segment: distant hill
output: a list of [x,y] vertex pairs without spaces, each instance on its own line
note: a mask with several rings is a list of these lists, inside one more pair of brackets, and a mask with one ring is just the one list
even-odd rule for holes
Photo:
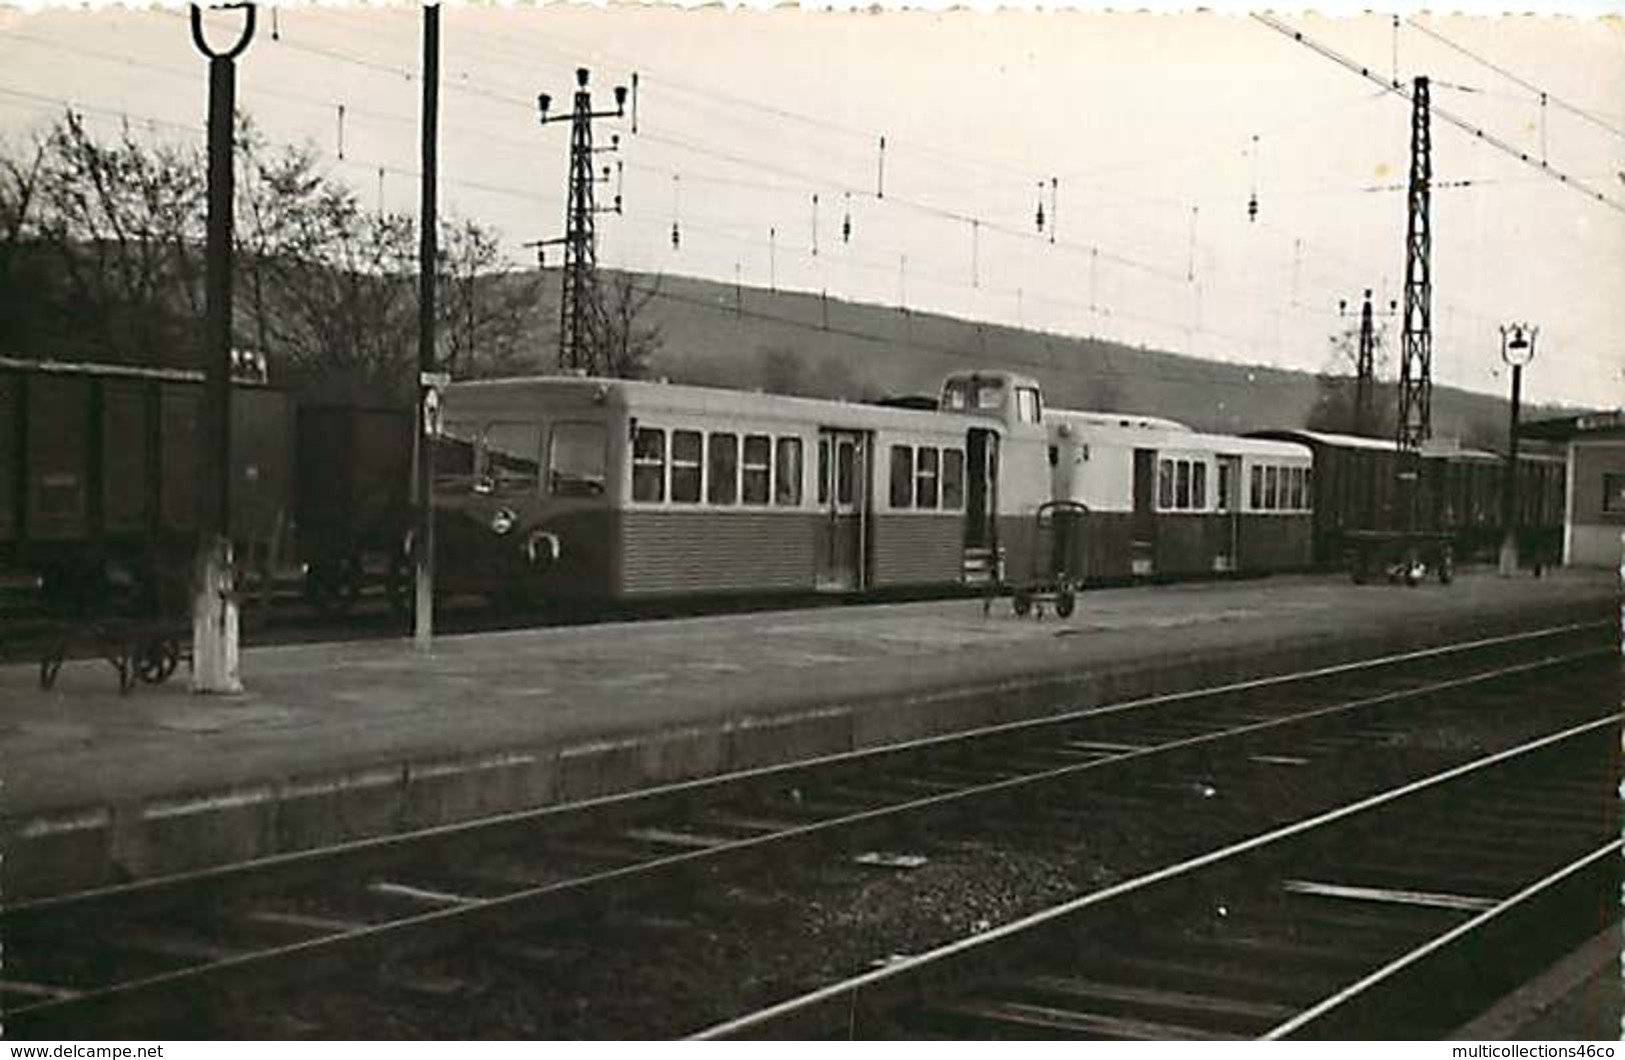
[[[660,287],[641,319],[660,325],[665,343],[650,365],[650,375],[680,382],[848,400],[935,393],[945,373],[965,367],[1001,367],[1030,373],[1039,379],[1052,406],[1148,413],[1180,420],[1200,429],[1234,433],[1263,427],[1304,427],[1340,384],[1308,372],[1214,361],[1091,338],[1074,338],[793,292],[776,292],[676,276],[639,275],[637,285]],[[1489,449],[1504,444],[1508,408],[1505,399],[1436,385],[1432,413],[1435,436]],[[544,278],[541,320],[557,321],[557,273]],[[1564,410],[1525,408],[1527,419]]]

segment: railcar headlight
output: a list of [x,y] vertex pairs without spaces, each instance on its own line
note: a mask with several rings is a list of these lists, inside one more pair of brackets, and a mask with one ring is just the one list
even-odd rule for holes
[[490,524],[491,531],[498,535],[505,535],[513,529],[516,521],[516,514],[509,508],[500,508],[493,514]]

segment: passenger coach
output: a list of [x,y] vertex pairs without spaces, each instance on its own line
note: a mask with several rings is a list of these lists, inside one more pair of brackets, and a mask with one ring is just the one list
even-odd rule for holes
[[850,592],[992,580],[1025,538],[1019,530],[1047,497],[1041,399],[1036,382],[1005,373],[970,373],[949,378],[939,413],[638,381],[553,377],[458,383],[445,392],[442,438],[436,448],[437,577],[446,590],[557,600],[628,599],[723,593],[823,591]]

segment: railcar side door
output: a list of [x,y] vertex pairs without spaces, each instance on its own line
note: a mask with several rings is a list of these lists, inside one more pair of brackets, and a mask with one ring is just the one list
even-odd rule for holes
[[1240,508],[1239,485],[1242,473],[1241,457],[1236,455],[1220,455],[1217,459],[1217,487],[1215,505],[1221,520],[1215,556],[1215,569],[1221,571],[1235,571],[1238,567]]
[[1155,570],[1157,516],[1155,505],[1157,450],[1136,448],[1133,454],[1133,497],[1131,573],[1137,576],[1151,575]]
[[868,447],[862,432],[820,429],[818,448],[818,503],[822,517],[819,521],[817,587],[822,590],[851,591],[863,588],[865,527],[869,476]]

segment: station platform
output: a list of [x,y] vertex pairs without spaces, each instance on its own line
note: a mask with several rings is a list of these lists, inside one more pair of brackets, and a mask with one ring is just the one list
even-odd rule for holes
[[1618,922],[1560,960],[1451,1036],[1459,1041],[1514,1040],[1532,1042],[1577,1041],[1617,1041],[1625,1037],[1625,933]]
[[1353,586],[1344,578],[1308,576],[1088,591],[1070,618],[1017,619],[1003,599],[986,616],[979,599],[833,607],[441,637],[427,655],[398,640],[256,648],[242,653],[242,696],[192,696],[184,675],[119,696],[116,677],[103,661],[69,662],[50,691],[40,690],[33,665],[0,667],[0,887],[12,901],[564,802],[1097,704],[1301,669],[1559,621],[1618,619],[1619,583],[1611,572],[1558,571],[1543,579],[1467,573],[1450,586]]

